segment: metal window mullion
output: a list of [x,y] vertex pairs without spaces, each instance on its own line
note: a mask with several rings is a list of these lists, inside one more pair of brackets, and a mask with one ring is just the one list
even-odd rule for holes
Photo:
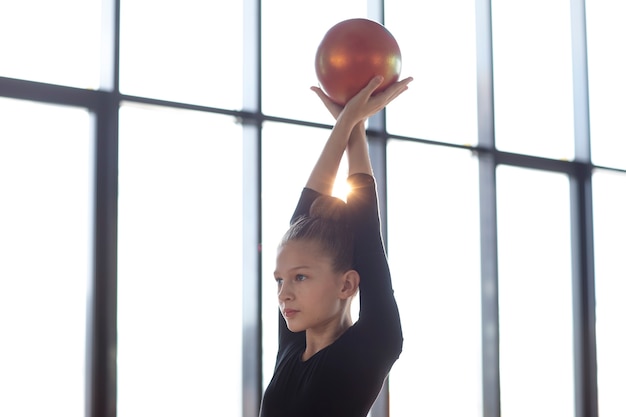
[[497,244],[496,162],[492,153],[479,154],[479,191],[480,213],[480,236],[481,292],[482,342],[482,383],[483,417],[500,417],[501,410],[500,385],[499,316],[498,256]]
[[93,110],[98,108],[101,98],[102,93],[98,91],[89,90],[78,88],[51,84],[33,81],[17,79],[5,77],[0,77],[0,97],[4,97],[43,103],[81,107]]
[[[373,170],[376,181],[379,200],[379,205],[381,225],[381,230],[383,241],[387,246],[387,203],[387,165],[386,138],[377,134],[368,136],[369,151]],[[389,417],[389,411],[390,407],[389,400],[389,380],[386,379],[376,400],[372,406],[370,413],[371,417]],[[374,119],[370,119],[369,128],[376,128],[378,134],[380,127],[384,120],[384,110],[380,114],[376,115]]]
[[570,179],[572,278],[573,315],[574,375],[574,386],[577,417],[598,417],[597,361],[595,319],[595,290],[592,205],[591,167],[586,164],[577,164],[577,171]]
[[259,126],[254,124],[244,124],[242,129],[243,141],[243,220],[242,296],[242,417],[254,417],[258,416],[263,389],[262,384],[262,323],[261,277],[262,273],[261,250],[261,138]]
[[592,201],[592,173],[591,152],[587,39],[585,0],[570,0],[571,16],[572,64],[575,155],[575,170],[570,175],[570,188],[572,260],[572,277],[574,345],[574,365],[576,417],[598,417],[597,358],[595,322],[595,284]]
[[118,181],[118,102],[113,95],[106,95],[102,101],[101,107],[96,111],[95,183],[94,250],[93,279],[88,304],[86,403],[86,416],[91,417],[115,417],[117,406],[117,259],[117,231],[118,213],[117,209]]
[[86,393],[85,404],[87,417],[115,417],[117,413],[117,290],[118,256],[117,251],[118,227],[119,109],[120,102],[119,87],[119,0],[104,0],[102,4],[101,57],[99,101],[93,111],[95,122],[94,224],[93,275],[87,302],[88,314],[86,352],[87,356],[86,371]]
[[243,164],[243,187],[242,287],[242,417],[258,417],[263,390],[262,381],[262,293],[261,289],[262,265],[261,244],[262,240],[261,185],[261,129],[262,125],[261,108],[261,9],[260,0],[244,0],[243,7],[244,20],[243,47],[243,110],[242,116]]
[[501,411],[500,385],[499,318],[497,228],[496,171],[494,92],[492,26],[491,0],[476,0],[476,47],[477,81],[477,109],[479,156],[480,242],[481,250],[481,306],[482,328],[482,396],[484,417],[500,417]]
[[[387,159],[386,146],[387,142],[386,131],[386,112],[384,108],[382,111],[368,119],[368,131],[369,129],[368,141],[370,156],[372,167],[376,181],[379,200],[379,206],[383,241],[387,244],[387,174],[386,167]],[[372,406],[370,413],[370,417],[389,417],[390,412],[389,397],[389,380],[386,379],[376,400]],[[367,0],[367,17],[384,25],[384,0]]]

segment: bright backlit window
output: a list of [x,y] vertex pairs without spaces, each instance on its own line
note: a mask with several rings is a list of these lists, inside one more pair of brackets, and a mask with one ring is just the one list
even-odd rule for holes
[[601,414],[620,415],[626,413],[626,404],[622,398],[626,385],[624,378],[626,374],[626,360],[623,354],[626,350],[626,342],[623,331],[626,308],[623,301],[626,290],[626,257],[626,219],[623,214],[626,213],[626,202],[623,197],[626,192],[626,174],[597,171],[593,177],[595,247],[596,259],[595,263],[596,279],[596,327],[597,337],[599,408]]
[[121,1],[120,86],[121,93],[230,109],[240,108],[242,100],[242,80],[243,36],[242,1],[212,1],[179,0],[175,3],[148,0]]
[[573,335],[569,198],[569,184],[566,175],[502,166],[497,169],[497,184],[499,277],[500,365],[502,415],[520,417],[531,415],[545,417],[574,415]]
[[609,0],[586,1],[586,9],[588,36],[588,59],[591,142],[592,150],[592,158],[595,163],[600,165],[625,168],[626,164],[626,125],[623,118],[626,113],[626,76],[626,50],[623,46],[623,39],[626,39],[626,27],[623,23],[626,19],[626,3],[621,1]]
[[482,417],[480,286],[477,161],[469,152],[435,147],[395,140],[388,144],[388,251],[395,296],[399,305],[404,337],[403,352],[389,375],[391,415],[467,416]]
[[31,0],[29,1],[3,1],[0,5],[0,55],[2,59],[0,67],[0,76],[16,78],[84,88],[96,89],[100,87],[100,82],[101,0],[61,0],[55,1]]
[[93,152],[90,114],[83,109],[4,99],[0,99],[0,195],[0,332],[0,415],[16,417],[43,415],[84,416],[86,319],[88,283],[92,274],[92,244]]
[[501,0],[492,1],[494,96],[496,146],[501,150],[559,159],[571,159],[574,153],[573,130],[571,29],[569,1],[565,0],[550,1],[534,0],[513,3]]
[[220,416],[237,417],[241,415],[241,236],[241,130],[231,118],[181,110],[124,105],[120,113],[119,269],[118,286],[118,417],[131,417],[139,415],[162,416],[182,415],[191,416],[214,415],[216,404],[228,404],[228,408],[220,408]]
[[412,76],[415,80],[409,85],[410,93],[400,97],[387,108],[388,130],[394,134],[411,136],[429,140],[460,144],[475,145],[477,141],[476,92],[476,54],[475,3],[463,0],[441,1],[412,1],[411,12],[407,13],[407,3],[403,0],[386,0],[385,5],[385,24],[397,40],[402,52],[402,69],[401,78]]

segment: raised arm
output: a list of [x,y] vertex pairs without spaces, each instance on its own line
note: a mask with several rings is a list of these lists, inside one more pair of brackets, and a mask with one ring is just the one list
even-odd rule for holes
[[358,123],[355,127],[349,141],[347,149],[348,163],[348,176],[361,173],[364,174],[373,175],[373,171],[370,158],[364,123]]
[[346,148],[353,128],[353,125],[347,120],[341,121],[338,119],[313,169],[305,186],[322,194],[331,195],[338,170],[343,154]]
[[365,133],[365,120],[381,110],[394,99],[408,88],[408,84],[412,81],[410,77],[391,85],[384,91],[373,96],[371,95],[383,81],[383,77],[374,77],[363,90],[362,90],[343,107],[336,104],[318,87],[312,87],[336,120],[335,125],[323,150],[307,181],[306,187],[324,194],[331,194],[341,159],[347,147],[348,151],[349,173],[372,173]]

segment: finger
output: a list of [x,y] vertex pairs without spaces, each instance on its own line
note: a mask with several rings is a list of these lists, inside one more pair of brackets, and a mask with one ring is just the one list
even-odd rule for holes
[[406,81],[408,82],[403,82],[399,84],[392,90],[391,99],[394,99],[401,94],[408,90],[408,83],[411,81]]
[[329,98],[319,87],[312,86],[310,90],[314,91],[324,104],[328,103],[330,99]]
[[387,103],[391,102],[393,100],[408,89],[408,84],[413,81],[413,77],[408,77],[392,85],[385,90],[381,95]]
[[370,80],[366,86],[362,88],[359,92],[352,97],[349,101],[358,100],[368,100],[373,94],[376,89],[382,84],[383,80],[383,76],[375,76]]
[[320,88],[315,86],[312,86],[309,88],[319,96],[321,97],[321,93],[322,95],[323,93]]
[[387,89],[390,93],[390,95],[396,95],[405,91],[408,89],[408,84],[413,81],[413,77],[409,77],[397,82],[392,85]]
[[368,84],[365,89],[367,91],[371,94],[383,83],[384,79],[385,78],[379,75],[374,77],[368,82]]
[[407,90],[408,90],[408,86],[405,86],[404,88],[394,91],[394,93],[388,99],[387,103],[388,103],[396,99],[396,98]]

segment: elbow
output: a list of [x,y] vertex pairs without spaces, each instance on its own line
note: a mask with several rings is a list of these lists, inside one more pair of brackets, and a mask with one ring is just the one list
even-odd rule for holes
[[395,338],[394,347],[393,345],[394,349],[395,358],[398,359],[403,349],[403,344],[404,340],[403,335],[401,329],[396,336]]

